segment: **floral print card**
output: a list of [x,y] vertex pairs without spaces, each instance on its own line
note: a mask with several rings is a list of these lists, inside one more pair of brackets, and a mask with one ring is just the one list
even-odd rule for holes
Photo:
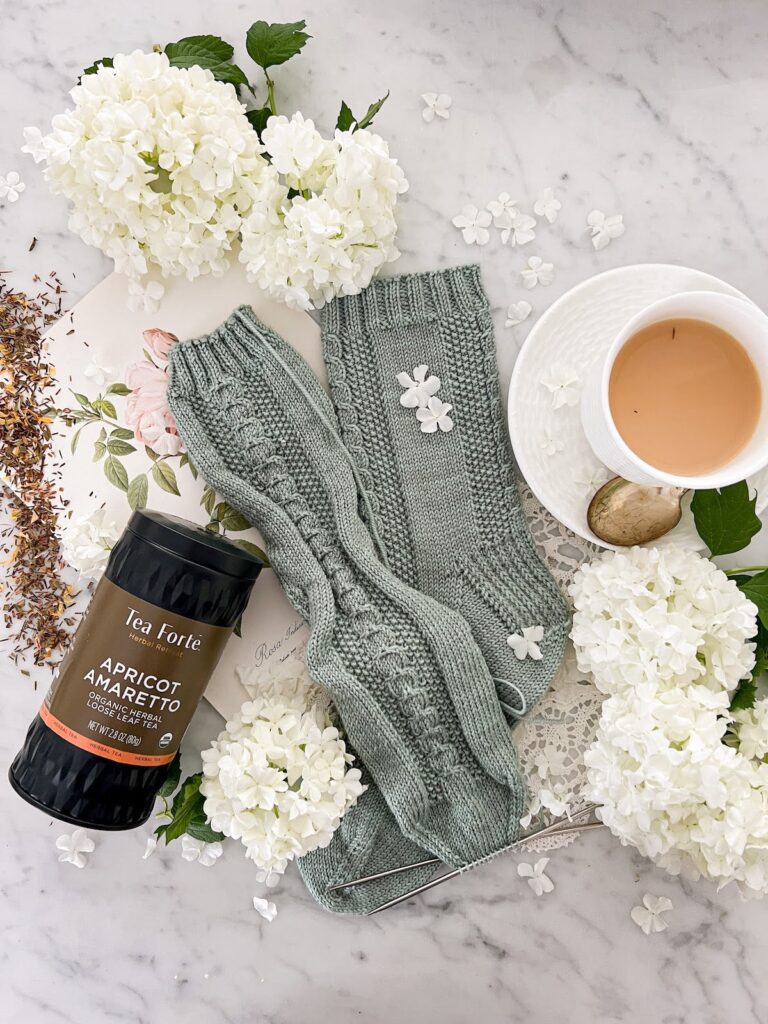
[[[309,316],[270,300],[248,283],[239,264],[221,278],[203,277],[195,281],[171,280],[158,312],[130,312],[127,280],[111,274],[55,325],[47,339],[61,390],[56,403],[61,410],[56,436],[62,470],[61,481],[71,517],[90,515],[103,507],[105,521],[112,520],[121,531],[134,508],[148,507],[186,518],[248,549],[262,549],[262,539],[243,517],[205,483],[187,454],[165,400],[169,348],[174,342],[214,330],[239,304],[251,304],[257,315],[301,352],[325,385],[319,328]],[[240,680],[251,671],[304,647],[307,629],[289,604],[272,570],[265,569],[257,582],[238,635],[232,637],[205,694],[219,713],[230,718],[248,696]]]

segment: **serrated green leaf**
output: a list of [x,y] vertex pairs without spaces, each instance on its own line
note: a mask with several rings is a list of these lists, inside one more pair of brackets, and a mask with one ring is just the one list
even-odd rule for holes
[[717,490],[701,490],[694,493],[691,506],[697,531],[708,547],[713,556],[739,551],[748,545],[751,539],[761,528],[762,524],[755,511],[756,496],[751,497],[745,480]]
[[110,432],[110,437],[126,440],[132,440],[134,437],[134,432],[129,429],[121,427],[115,427]]
[[355,120],[353,113],[349,106],[343,101],[342,102],[335,127],[339,130],[344,131],[350,130]]
[[768,629],[768,570],[767,570],[745,579],[740,578],[737,584],[744,595],[754,602],[758,609],[758,615],[760,622],[764,628]]
[[178,496],[180,493],[178,488],[175,474],[170,465],[166,462],[157,461],[152,465],[152,477],[161,489]]
[[97,72],[102,67],[113,68],[113,57],[104,57],[99,59],[98,59],[90,66],[84,69],[81,76],[93,74]]
[[146,474],[139,474],[131,482],[128,488],[127,494],[129,506],[134,510],[146,507],[148,492],[148,482]]
[[272,116],[272,110],[267,106],[259,109],[247,111],[246,116],[249,122],[260,138],[267,124],[269,117]]
[[108,455],[104,463],[104,471],[107,478],[111,483],[126,493],[128,489],[128,477],[126,469],[118,459],[112,455]]
[[193,66],[199,66],[210,70],[216,79],[236,85],[247,85],[247,76],[238,66],[231,63],[234,50],[232,46],[219,37],[211,35],[186,36],[177,42],[166,44],[165,51],[172,66],[187,68]]
[[357,122],[357,129],[364,129],[370,126],[374,118],[388,98],[390,94],[388,90],[384,97],[383,97],[371,104],[363,117]]
[[305,31],[306,23],[304,19],[293,23],[278,23],[270,24],[264,21],[255,21],[248,30],[246,37],[246,48],[249,55],[265,71],[270,67],[282,64],[300,52],[310,37]]
[[752,678],[741,681],[731,700],[730,707],[731,711],[747,709],[753,707],[756,699],[756,685]]
[[94,444],[94,452],[92,462],[98,462],[104,456],[107,450],[106,445],[102,442],[97,440]]
[[112,419],[116,419],[116,412],[114,404],[106,398],[98,398],[91,402],[93,409]]
[[107,448],[110,453],[114,455],[122,456],[130,454],[136,451],[136,448],[124,440],[116,439],[110,439],[107,443]]
[[108,386],[105,393],[108,394],[114,394],[124,396],[132,393],[130,388],[122,382],[114,382]]
[[181,754],[177,752],[170,766],[168,775],[158,791],[158,796],[167,799],[174,793],[179,783],[181,774]]
[[270,564],[269,559],[264,551],[257,545],[249,541],[242,539],[233,539],[233,543],[242,548],[262,561],[263,565],[267,568]]
[[220,841],[226,838],[222,834],[214,831],[208,824],[204,809],[204,799],[199,789],[203,773],[198,773],[185,779],[173,800],[171,808],[171,820],[162,831],[167,844],[185,833],[204,842]]

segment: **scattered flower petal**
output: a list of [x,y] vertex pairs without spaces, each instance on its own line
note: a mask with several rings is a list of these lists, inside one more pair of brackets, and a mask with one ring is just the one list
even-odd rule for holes
[[182,844],[182,857],[187,861],[192,862],[197,861],[204,867],[212,866],[221,856],[223,852],[223,846],[221,842],[207,843],[185,834],[181,836]]
[[22,182],[18,173],[14,171],[11,171],[5,176],[0,175],[0,199],[7,199],[9,203],[16,202],[27,186]]
[[260,869],[256,871],[256,880],[270,888],[276,887],[279,883],[281,879],[280,873],[273,871],[268,871]]
[[131,311],[142,311],[146,313],[156,312],[159,308],[165,292],[165,286],[158,281],[150,280],[143,284],[135,280],[129,281],[127,305]]
[[58,859],[61,862],[71,863],[76,867],[82,869],[86,865],[89,855],[95,848],[95,843],[82,828],[77,828],[71,833],[64,833],[58,836],[55,843],[56,848],[60,851]]
[[468,204],[463,207],[460,214],[453,218],[452,223],[457,227],[461,229],[464,240],[467,244],[476,244],[481,246],[487,244],[490,238],[490,234],[487,230],[491,223],[491,214],[487,210],[481,211],[474,205]]
[[269,922],[273,921],[277,915],[277,908],[274,902],[268,900],[260,897],[253,897],[253,905],[255,910],[265,919]]
[[396,378],[401,387],[406,389],[400,397],[400,404],[407,408],[422,408],[426,406],[430,398],[436,394],[440,387],[440,379],[433,375],[427,376],[428,368],[426,364],[422,364],[414,368],[412,377],[405,372],[399,373]]
[[451,405],[435,397],[431,397],[425,407],[416,410],[416,417],[421,426],[421,431],[425,433],[435,433],[438,429],[443,432],[447,432],[453,429],[454,423],[452,419],[448,414],[452,409]]
[[439,94],[432,92],[422,94],[421,98],[425,105],[422,114],[423,120],[428,123],[432,122],[436,116],[443,119],[448,119],[452,102],[451,96],[447,94]]
[[542,435],[540,441],[540,447],[544,450],[546,455],[553,456],[564,449],[564,443],[560,438],[553,436],[552,432],[547,430]]
[[606,468],[602,464],[586,469],[580,476],[575,478],[575,483],[587,493],[592,494],[608,480],[609,474]]
[[643,897],[643,905],[634,906],[630,913],[632,921],[647,935],[664,931],[668,926],[668,922],[661,916],[673,909],[673,902],[666,897],[655,897],[647,893]]
[[533,207],[535,214],[540,217],[544,217],[550,224],[554,222],[557,217],[562,205],[556,197],[552,188],[544,188],[536,200]]
[[607,217],[602,211],[592,210],[587,218],[588,231],[591,235],[593,247],[597,250],[601,250],[609,245],[612,240],[623,235],[625,228],[622,215],[615,215]]
[[579,402],[580,394],[580,376],[571,369],[561,364],[553,364],[541,380],[541,384],[552,394],[552,402],[553,408],[558,409],[564,406],[574,406]]
[[520,211],[517,210],[517,200],[511,198],[507,192],[501,192],[496,200],[492,200],[487,204],[487,208],[493,217],[496,226],[503,226],[497,223],[497,220],[512,216]]
[[523,628],[522,634],[514,633],[507,638],[507,643],[512,649],[517,659],[522,660],[529,656],[532,660],[541,660],[543,656],[538,644],[543,639],[544,631],[543,626],[539,625]]
[[142,859],[146,860],[154,854],[158,844],[158,840],[156,836],[152,835],[147,838],[144,852],[142,856]]
[[535,238],[535,232],[536,222],[534,218],[517,210],[494,219],[495,225],[501,229],[501,238],[502,244],[521,245],[527,244]]
[[110,379],[114,372],[112,368],[100,365],[93,358],[87,365],[83,372],[85,377],[97,387],[103,387]]
[[536,895],[539,896],[552,892],[554,888],[554,884],[550,878],[545,874],[545,870],[549,862],[550,858],[546,857],[541,857],[534,865],[524,862],[520,863],[517,868],[519,876],[527,879],[529,885]]
[[553,264],[544,261],[539,257],[536,256],[528,258],[527,265],[521,272],[521,275],[524,287],[531,289],[540,284],[545,286],[552,283],[554,268]]
[[510,327],[515,326],[521,323],[529,317],[532,311],[532,305],[525,300],[518,301],[520,302],[510,304],[507,311],[507,318],[505,322],[505,327]]
[[99,508],[91,513],[74,516],[61,529],[61,552],[66,563],[78,571],[84,579],[99,579],[106,566],[112,548],[122,533],[114,521],[105,519],[107,509]]

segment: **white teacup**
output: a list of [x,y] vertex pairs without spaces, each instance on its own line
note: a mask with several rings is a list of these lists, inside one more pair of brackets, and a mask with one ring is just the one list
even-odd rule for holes
[[[768,465],[768,315],[747,300],[715,292],[693,291],[680,293],[650,304],[633,317],[621,330],[603,359],[597,361],[588,373],[581,401],[581,419],[588,441],[598,458],[617,475],[640,484],[687,487],[693,489],[719,488],[743,479]],[[637,332],[653,323],[671,318],[686,318],[706,321],[728,332],[743,345],[756,367],[762,387],[762,400],[760,418],[751,439],[728,463],[705,475],[688,477],[668,473],[653,466],[637,456],[621,437],[612,418],[609,401],[609,381],[614,362],[623,345]]]

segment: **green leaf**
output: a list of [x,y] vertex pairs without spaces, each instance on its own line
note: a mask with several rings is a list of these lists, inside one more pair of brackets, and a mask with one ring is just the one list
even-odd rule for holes
[[739,578],[737,585],[744,595],[754,602],[758,609],[758,615],[761,625],[768,630],[768,569],[747,579]]
[[165,462],[158,461],[153,464],[151,472],[154,480],[163,490],[178,496],[180,493],[178,489],[175,473],[169,464]]
[[124,396],[132,393],[130,388],[128,388],[123,382],[114,382],[108,386],[105,393],[108,395],[113,394]]
[[213,515],[213,511],[215,506],[215,491],[210,485],[206,485],[201,499],[201,503],[205,510],[209,515]]
[[136,451],[136,448],[132,445],[125,441],[115,438],[108,441],[106,447],[111,454],[124,456],[132,453]]
[[171,821],[165,826],[161,826],[167,844],[186,833],[207,842],[220,841],[225,838],[221,833],[215,832],[208,825],[203,807],[204,799],[199,790],[202,779],[202,773],[197,773],[184,781],[174,798],[171,808]]
[[110,431],[110,438],[116,438],[126,440],[131,440],[135,437],[133,431],[129,429],[121,427],[116,427]]
[[215,521],[211,521],[206,525],[205,529],[211,533],[218,534],[220,530],[220,524]]
[[[750,676],[741,681],[737,689],[734,693],[730,705],[730,710],[746,709],[754,706],[757,694],[757,681],[768,668],[768,630],[758,619],[757,632],[752,639],[756,643],[755,658],[755,664]],[[739,577],[743,581],[748,577]]]
[[756,699],[756,685],[752,678],[741,681],[731,700],[730,707],[731,711],[747,709],[753,707]]
[[107,450],[107,446],[102,442],[97,440],[94,444],[94,452],[92,462],[98,462],[104,456]]
[[97,411],[110,418],[115,419],[116,417],[116,412],[115,407],[111,401],[103,398],[98,398],[92,402],[92,407]]
[[75,432],[72,437],[70,444],[70,449],[72,454],[74,454],[77,448],[81,432],[86,424],[84,422]]
[[96,73],[101,67],[113,68],[113,57],[104,57],[99,59],[98,59],[90,66],[84,69],[81,76],[92,74]]
[[181,755],[177,752],[174,759],[171,763],[168,776],[158,791],[157,795],[162,798],[167,799],[174,793],[179,783],[181,774]]
[[756,496],[751,498],[746,480],[717,490],[703,490],[695,492],[691,505],[697,531],[709,548],[713,556],[739,551],[748,545],[751,539],[761,528],[761,523],[755,512]]
[[233,543],[242,548],[251,554],[260,559],[265,567],[269,566],[269,560],[265,552],[257,545],[249,541],[242,539],[234,539]]
[[122,491],[127,492],[128,488],[128,477],[126,469],[118,459],[111,455],[108,455],[104,463],[104,471],[107,478],[111,483]]
[[345,131],[349,130],[355,122],[354,116],[349,106],[343,101],[342,101],[336,124],[335,126],[337,130]]
[[145,452],[149,459],[154,463],[159,457],[157,453],[153,451],[150,447],[145,445]]
[[131,482],[128,488],[127,494],[129,506],[134,510],[144,508],[146,505],[148,494],[148,480],[146,474],[139,474]]
[[269,105],[259,109],[247,111],[246,118],[257,133],[260,139],[262,134],[266,127],[269,117],[273,115]]
[[241,514],[237,511],[228,505],[226,510],[220,521],[223,529],[235,532],[250,529],[252,524]]
[[255,21],[248,30],[246,37],[246,50],[255,63],[266,71],[270,67],[283,64],[301,51],[310,36],[303,31],[306,27],[306,23],[304,19],[293,23],[278,23],[272,24],[262,21]]
[[88,398],[84,395],[80,393],[72,392],[73,396],[77,400],[81,407],[87,411],[92,411],[92,407],[91,403]]
[[388,98],[390,94],[389,91],[383,97],[371,104],[363,117],[357,122],[357,129],[363,129],[369,127],[374,118]]
[[236,85],[248,85],[247,78],[244,72],[238,66],[231,63],[234,50],[232,46],[220,38],[212,35],[187,36],[175,43],[166,44],[165,51],[171,65],[184,68],[199,66],[210,70],[216,79]]

